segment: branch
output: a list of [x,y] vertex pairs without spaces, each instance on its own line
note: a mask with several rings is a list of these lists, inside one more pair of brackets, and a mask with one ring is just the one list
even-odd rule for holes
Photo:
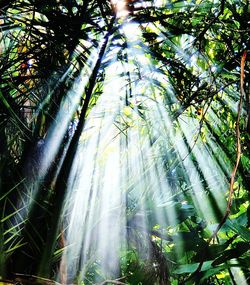
[[221,3],[221,7],[219,12],[217,16],[212,19],[207,25],[200,33],[197,37],[194,42],[194,45],[203,37],[213,24],[218,20],[219,16],[223,14],[225,5],[225,0],[222,0]]
[[233,187],[235,181],[235,177],[238,167],[240,160],[241,153],[240,134],[240,128],[239,126],[242,107],[242,103],[244,94],[244,69],[245,61],[247,53],[245,50],[244,52],[241,59],[241,68],[240,89],[240,100],[238,106],[238,111],[236,125],[236,140],[237,138],[236,147],[236,161],[233,170],[231,174],[230,184],[229,195],[228,201],[225,213],[221,221],[212,235],[208,240],[208,244],[213,240],[219,231],[226,221],[230,213],[231,208],[233,199],[234,188]]
[[233,198],[234,189],[233,187],[235,180],[235,178],[238,167],[240,160],[241,153],[240,134],[240,128],[239,126],[242,107],[242,103],[244,95],[244,71],[245,61],[247,53],[248,52],[244,51],[241,60],[241,64],[240,85],[240,100],[238,106],[238,110],[236,124],[236,161],[233,169],[231,175],[229,190],[229,195],[226,209],[223,217],[221,221],[213,233],[208,240],[208,241],[201,260],[198,267],[194,273],[190,275],[190,276],[186,281],[191,279],[195,274],[199,273],[201,269],[204,262],[206,252],[207,252],[209,245],[211,242],[217,235],[219,231],[225,223],[230,214]]
[[15,283],[13,284],[30,285],[34,284],[49,285],[61,285],[61,284],[53,280],[45,278],[39,277],[40,276],[30,275],[17,273],[15,274],[14,275],[14,280],[12,281],[11,282]]
[[100,283],[93,284],[96,285],[104,285],[109,283],[114,284],[121,285],[125,285],[127,284],[120,281],[121,280],[126,278],[126,276],[124,277],[118,278],[114,280],[106,280]]

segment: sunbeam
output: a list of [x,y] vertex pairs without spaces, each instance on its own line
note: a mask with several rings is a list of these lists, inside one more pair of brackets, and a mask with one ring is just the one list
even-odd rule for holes
[[[227,190],[227,179],[209,151],[200,139],[195,139],[200,122],[196,119],[187,122],[182,119],[178,120],[179,131],[177,133],[165,106],[162,86],[171,89],[162,76],[154,67],[147,55],[147,50],[141,50],[141,30],[138,23],[125,20],[120,29],[126,40],[125,61],[121,63],[118,59],[112,61],[108,66],[105,76],[103,92],[90,112],[80,140],[68,184],[68,196],[64,211],[66,219],[63,224],[66,242],[58,277],[62,283],[71,283],[74,279],[87,280],[92,264],[99,273],[93,276],[96,283],[104,279],[115,279],[119,277],[120,264],[119,255],[128,247],[145,248],[137,254],[143,259],[154,259],[155,252],[151,247],[150,236],[157,242],[157,238],[164,236],[170,247],[172,239],[164,228],[177,224],[180,218],[176,211],[178,207],[185,209],[186,202],[179,203],[178,195],[185,196],[186,189],[180,189],[178,178],[177,169],[185,169],[186,176],[184,178],[188,189],[196,210],[203,218],[205,223],[211,224],[215,222],[225,207],[225,194]],[[118,17],[124,12],[125,4],[115,3]],[[179,245],[175,250],[181,260],[186,250]],[[199,167],[199,172],[190,158],[190,148]],[[181,47],[175,48],[185,56],[185,52]],[[196,66],[194,57],[191,65]],[[126,80],[122,74],[128,74]],[[207,195],[213,198],[207,199]],[[166,176],[166,166],[168,171]],[[159,85],[154,84],[158,81]]]
[[40,1],[19,0],[0,2],[0,142],[0,285],[19,284],[103,285],[108,284],[130,285],[229,284],[249,284],[249,214],[250,92],[248,47],[249,43],[249,29],[246,20],[249,15],[248,1],[204,0],[174,1],[166,0],[110,0]]

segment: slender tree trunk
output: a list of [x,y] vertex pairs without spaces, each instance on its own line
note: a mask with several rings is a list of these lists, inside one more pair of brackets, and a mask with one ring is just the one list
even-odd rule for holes
[[84,103],[81,112],[78,125],[70,144],[66,155],[64,160],[55,185],[54,193],[54,200],[52,203],[53,207],[51,211],[50,229],[48,233],[46,242],[39,270],[39,275],[47,277],[50,273],[51,258],[54,252],[61,214],[66,193],[67,188],[67,184],[70,172],[75,156],[77,149],[78,143],[84,127],[85,123],[86,115],[88,108],[89,104],[96,81],[101,64],[110,38],[113,32],[113,25],[116,18],[113,18],[108,28],[107,34],[105,35],[103,44],[100,50],[99,55],[91,76],[89,80],[89,85],[86,91],[85,96]]

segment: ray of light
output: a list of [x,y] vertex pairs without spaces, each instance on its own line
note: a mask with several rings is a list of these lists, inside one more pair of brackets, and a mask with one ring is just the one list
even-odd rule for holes
[[[79,145],[69,180],[67,202],[65,206],[66,248],[63,254],[60,271],[66,275],[65,282],[69,283],[77,279],[82,280],[87,279],[93,265],[95,273],[95,282],[119,277],[120,265],[120,252],[128,246],[143,249],[139,255],[146,260],[153,257],[153,253],[150,249],[152,241],[157,241],[156,229],[161,233],[169,233],[168,228],[174,231],[174,226],[179,223],[175,207],[185,207],[188,202],[188,190],[197,212],[209,223],[214,223],[218,217],[218,213],[214,213],[213,208],[220,212],[225,208],[225,194],[227,190],[227,178],[210,150],[200,139],[195,140],[200,128],[199,119],[191,118],[184,121],[182,117],[173,123],[164,101],[163,86],[173,94],[170,85],[155,68],[140,46],[141,40],[141,29],[137,23],[125,20],[120,30],[126,39],[126,60],[122,63],[117,59],[109,63],[105,76],[103,93],[97,101],[96,105],[90,112]],[[193,57],[190,63],[190,56],[182,45],[173,47],[177,53],[189,64],[196,68],[196,72],[204,79],[210,74],[196,65],[197,58]],[[185,255],[185,247],[179,246],[175,250],[180,259]],[[178,180],[182,174],[188,189],[182,189]],[[124,10],[124,5],[113,1],[118,13]],[[192,152],[193,158],[188,155]]]
[[[28,161],[25,167],[31,169],[29,168],[35,167],[31,164],[37,163],[37,169],[35,169],[35,175],[33,175],[28,179],[24,180],[24,187],[26,188],[27,192],[20,197],[18,204],[20,208],[24,210],[13,216],[13,223],[16,224],[27,219],[32,209],[36,204],[37,192],[44,178],[56,157],[64,138],[65,134],[70,131],[69,128],[70,122],[79,104],[80,99],[83,94],[85,88],[97,57],[97,51],[93,50],[90,58],[85,67],[73,84],[71,90],[69,90],[60,106],[59,111],[54,121],[51,126],[45,139],[38,141],[37,148],[40,153],[38,162]],[[60,169],[61,164],[65,154],[64,152],[59,163],[57,173]],[[70,142],[69,140],[65,146],[65,150],[66,150]],[[67,71],[63,77],[67,75],[69,71]]]

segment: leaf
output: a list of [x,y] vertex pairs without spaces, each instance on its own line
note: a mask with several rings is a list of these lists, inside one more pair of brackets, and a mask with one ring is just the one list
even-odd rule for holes
[[195,210],[193,206],[191,205],[186,204],[182,204],[181,208],[178,211],[178,218],[180,221],[181,222],[185,220],[187,220],[185,219],[191,216],[194,216],[195,214]]
[[207,259],[208,259],[212,260],[219,256],[220,254],[224,252],[224,251],[228,246],[228,244],[226,243],[224,244],[214,244],[210,245],[208,251],[206,260]]
[[188,250],[196,251],[199,249],[197,248],[202,248],[204,247],[206,243],[205,242],[202,238],[200,238],[198,234],[195,230],[191,232],[178,232],[178,234],[174,236],[172,236],[174,243],[175,247],[178,248],[182,248],[183,250],[190,251]]
[[236,218],[232,220],[227,220],[225,224],[225,226],[229,228],[237,234],[239,235],[245,240],[250,242],[250,230],[247,228],[245,226],[247,222],[247,213],[243,213],[243,214]]
[[[179,274],[188,273],[192,273],[195,272],[199,265],[199,263],[194,263],[192,264],[187,264],[178,266],[178,268],[172,273]],[[205,271],[211,268],[212,268],[212,261],[208,261],[204,262],[202,266],[201,271]]]
[[200,281],[205,281],[206,279],[219,273],[225,268],[223,267],[219,266],[221,267],[211,268],[209,269],[205,272]]
[[27,131],[29,132],[30,130],[28,128],[22,121],[18,116],[14,110],[12,108],[8,102],[3,95],[0,89],[0,99],[5,107],[6,107],[9,112],[15,121],[16,125],[20,128],[21,131]]
[[25,178],[23,179],[16,185],[3,195],[1,196],[0,197],[0,201],[7,197],[10,193],[18,187],[24,182]]
[[250,249],[250,243],[240,242],[235,245],[235,248],[224,251],[224,253],[218,258],[213,261],[212,265],[215,266],[225,262],[231,259],[239,257]]
[[126,106],[127,107],[124,107],[123,111],[124,115],[129,116],[127,117],[131,116],[132,112],[130,107]]

